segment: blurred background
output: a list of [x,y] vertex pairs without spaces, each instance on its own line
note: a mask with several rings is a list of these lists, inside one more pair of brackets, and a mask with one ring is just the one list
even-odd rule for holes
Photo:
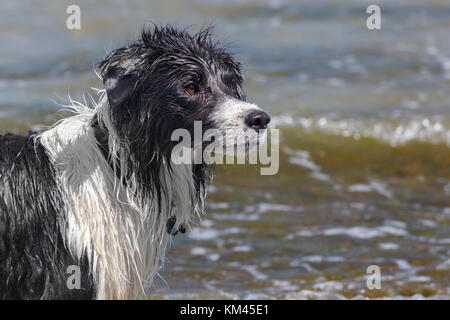
[[[375,1],[381,8],[382,30],[368,30],[366,8],[371,2],[360,0],[334,1],[279,0],[107,1],[7,1],[0,2],[0,132],[26,133],[28,129],[41,129],[57,120],[58,103],[67,103],[67,93],[78,99],[92,87],[102,87],[92,67],[111,50],[128,43],[149,22],[191,27],[192,31],[214,22],[216,39],[231,42],[231,49],[245,67],[247,99],[257,103],[273,116],[273,123],[281,130],[279,174],[272,176],[260,176],[258,166],[225,166],[218,168],[215,180],[209,191],[207,213],[187,234],[176,237],[161,274],[149,290],[150,298],[314,299],[369,298],[450,298],[450,3],[446,0]],[[81,30],[68,30],[66,9],[71,3],[81,7]],[[368,290],[366,268],[375,264],[381,268],[381,290]]]

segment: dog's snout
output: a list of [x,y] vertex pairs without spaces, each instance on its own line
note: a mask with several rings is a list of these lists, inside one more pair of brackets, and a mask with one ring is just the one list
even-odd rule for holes
[[246,125],[256,130],[265,129],[266,129],[271,119],[269,115],[265,112],[261,110],[256,110],[252,111],[246,116],[245,121]]

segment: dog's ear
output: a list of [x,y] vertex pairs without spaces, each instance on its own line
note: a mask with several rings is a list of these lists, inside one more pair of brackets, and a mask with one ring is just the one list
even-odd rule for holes
[[109,103],[113,107],[120,105],[124,101],[126,100],[134,88],[138,78],[138,69],[127,63],[120,63],[120,61],[115,61],[113,62],[106,60],[100,63],[100,70],[102,78],[106,91]]

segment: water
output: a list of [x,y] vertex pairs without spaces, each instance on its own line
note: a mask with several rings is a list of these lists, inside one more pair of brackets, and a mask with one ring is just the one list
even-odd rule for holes
[[[208,198],[208,214],[190,228],[190,233],[176,237],[161,276],[148,291],[152,298],[318,299],[371,298],[450,298],[450,40],[450,4],[446,1],[379,1],[382,11],[382,31],[369,31],[365,26],[367,2],[353,0],[343,3],[336,1],[230,0],[160,1],[77,1],[82,10],[82,31],[70,31],[65,28],[66,8],[71,1],[41,1],[3,1],[0,5],[0,100],[0,131],[24,132],[50,124],[57,118],[58,103],[67,102],[67,93],[81,99],[83,90],[102,85],[93,72],[93,65],[107,53],[136,35],[146,22],[174,23],[197,30],[200,26],[215,22],[217,38],[232,42],[231,49],[245,67],[247,96],[272,114],[276,127],[281,129],[280,172],[274,176],[260,176],[258,167],[226,166],[219,168]],[[382,276],[380,290],[367,290],[367,266],[380,265]]]

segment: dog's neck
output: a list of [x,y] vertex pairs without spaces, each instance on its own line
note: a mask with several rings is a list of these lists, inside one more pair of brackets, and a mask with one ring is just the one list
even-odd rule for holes
[[[158,169],[160,184],[163,189],[159,196],[149,193],[143,194],[140,186],[136,179],[136,173],[129,169],[130,156],[124,144],[117,135],[110,119],[107,103],[103,102],[94,109],[79,107],[75,116],[63,120],[49,130],[41,134],[40,140],[46,149],[58,173],[58,179],[67,209],[67,224],[62,227],[63,235],[72,254],[77,258],[88,257],[93,274],[97,282],[97,299],[127,299],[139,297],[144,293],[144,283],[152,279],[162,263],[170,237],[167,231],[168,221],[176,217],[172,230],[178,230],[189,223],[193,212],[201,211],[204,197],[203,180],[203,169],[186,165],[169,168],[164,161]],[[107,136],[101,135],[93,125],[96,120],[100,120],[102,129],[106,129]]]
[[[118,179],[121,179],[121,169],[111,161],[111,158],[109,142],[109,134],[106,128],[99,123],[98,115],[94,115],[92,126],[96,140],[104,158],[106,159],[111,167],[111,169],[115,172]],[[168,234],[175,236],[178,232],[185,233],[186,231],[186,226],[182,223],[176,230],[174,225],[177,225],[177,217],[173,215],[167,218],[167,230]],[[200,175],[195,173],[200,169],[197,164],[193,171],[194,177],[194,183],[196,187],[196,191],[198,199],[203,199],[204,195],[201,194],[200,185],[202,182],[195,180],[204,179],[205,172],[200,172]],[[172,201],[172,213],[175,205],[175,201]],[[127,181],[122,179],[122,183],[126,186]]]

